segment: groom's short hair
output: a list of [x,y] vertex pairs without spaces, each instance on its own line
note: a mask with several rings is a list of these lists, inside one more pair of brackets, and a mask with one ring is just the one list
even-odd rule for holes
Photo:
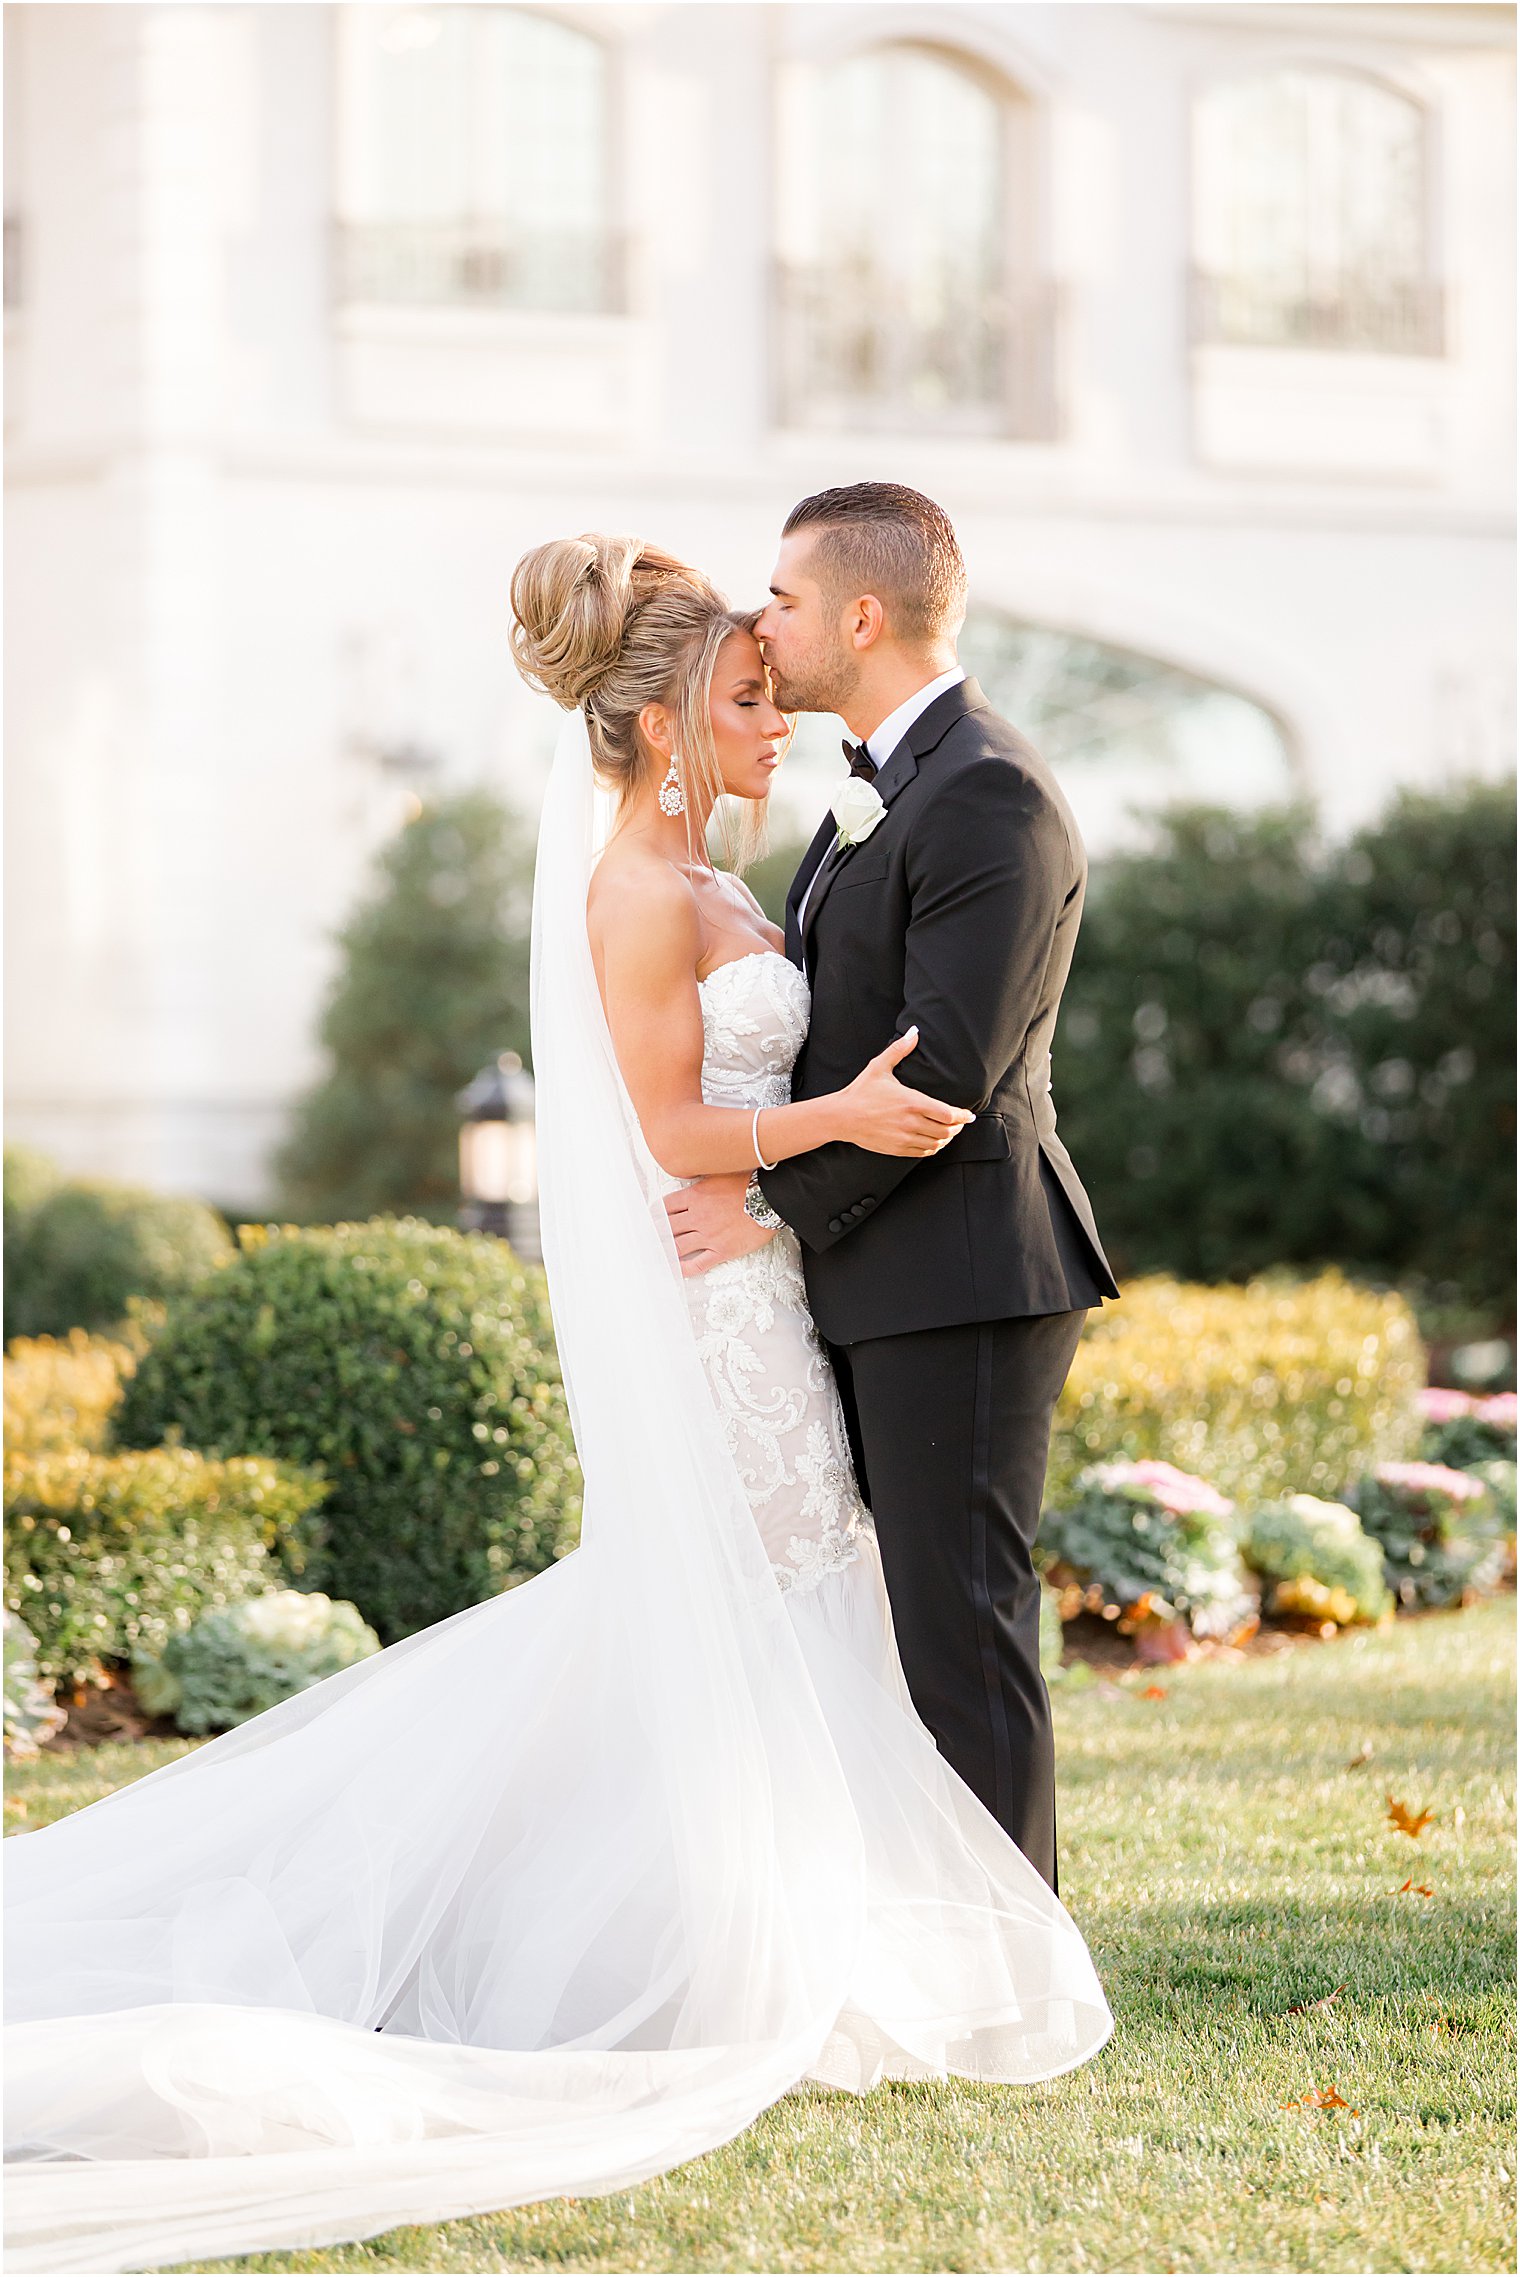
[[910,641],[947,637],[957,630],[965,615],[966,575],[963,558],[949,517],[934,501],[906,486],[883,482],[865,482],[816,493],[798,503],[785,520],[783,536],[805,529],[815,532],[811,562],[830,605],[869,592],[882,602],[892,635]]

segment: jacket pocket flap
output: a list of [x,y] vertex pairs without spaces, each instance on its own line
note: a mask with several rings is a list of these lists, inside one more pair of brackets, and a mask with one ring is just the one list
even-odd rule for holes
[[834,891],[842,891],[851,886],[878,882],[887,876],[890,865],[889,855],[884,851],[873,857],[858,855],[844,859],[834,883]]
[[1011,1151],[1010,1138],[1006,1123],[995,1114],[983,1113],[943,1150],[943,1158],[955,1157],[962,1160],[991,1160],[1008,1158]]

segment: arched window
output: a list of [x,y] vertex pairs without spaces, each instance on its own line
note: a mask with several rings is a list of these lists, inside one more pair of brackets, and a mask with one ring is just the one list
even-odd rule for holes
[[971,611],[958,645],[961,659],[998,709],[1026,734],[1060,777],[1092,853],[1101,854],[1133,833],[1136,817],[1178,800],[1246,807],[1287,801],[1301,795],[1286,737],[1278,721],[1263,707],[1239,693],[1170,664],[1066,630],[1045,627],[977,607]]
[[1048,428],[1049,309],[1033,281],[1032,198],[1027,192],[1027,105],[972,63],[931,46],[899,44],[874,48],[827,67],[793,72],[783,99],[779,169],[783,418],[797,424],[1043,434]]
[[1441,348],[1441,303],[1430,273],[1427,209],[1427,123],[1423,108],[1407,94],[1369,77],[1343,70],[1286,68],[1214,87],[1200,100],[1196,117],[1196,329],[1203,339],[1230,343],[1433,354]]
[[608,58],[600,41],[555,18],[509,6],[348,7],[337,11],[345,44],[340,247],[342,297],[351,300],[468,303],[547,311],[597,311],[620,305],[619,266],[610,218],[610,100]]

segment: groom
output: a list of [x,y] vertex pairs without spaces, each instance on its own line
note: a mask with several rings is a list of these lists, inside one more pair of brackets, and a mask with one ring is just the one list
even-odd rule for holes
[[[762,1173],[763,1194],[800,1237],[810,1304],[837,1374],[863,1497],[873,1514],[903,1667],[916,1708],[942,1752],[1053,1888],[1057,1887],[1053,1748],[1048,1697],[1039,1667],[1039,1584],[1032,1563],[1054,1409],[1089,1308],[1117,1293],[1080,1180],[1056,1132],[1049,1049],[1081,915],[1087,866],[1074,818],[1050,770],[957,666],[954,641],[965,614],[965,568],[950,521],[934,502],[900,485],[866,482],[804,499],[787,519],[768,604],[756,628],[782,710],[839,713],[853,732],[846,833],[825,818],[787,898],[786,950],[812,983],[811,1027],[792,1074],[795,1098],[841,1088],[892,1035],[920,1029],[903,1080],[977,1117],[935,1157],[890,1158],[837,1142]],[[769,1238],[744,1210],[744,1177],[707,1177],[668,1203],[685,1272],[705,1271]]]

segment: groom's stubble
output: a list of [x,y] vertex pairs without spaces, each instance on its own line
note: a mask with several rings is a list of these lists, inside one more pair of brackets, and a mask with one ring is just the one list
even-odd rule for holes
[[792,664],[789,673],[784,675],[771,663],[773,699],[780,709],[789,713],[843,714],[860,684],[861,666],[841,638],[821,640]]

